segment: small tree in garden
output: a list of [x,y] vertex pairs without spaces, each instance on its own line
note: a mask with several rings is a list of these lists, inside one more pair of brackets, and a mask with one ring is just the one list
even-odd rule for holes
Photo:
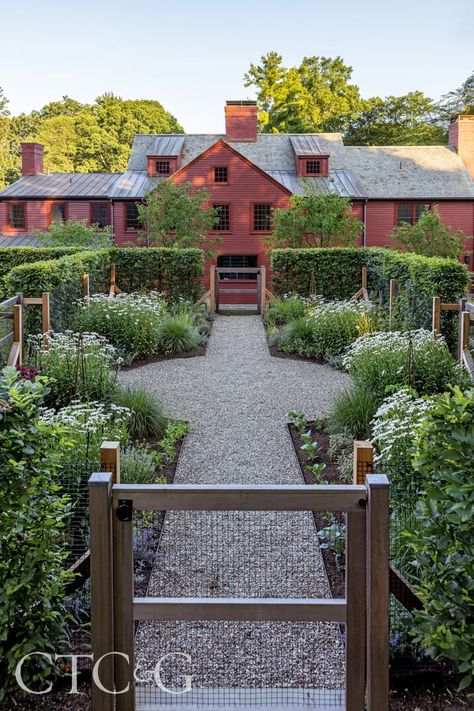
[[222,241],[217,235],[210,237],[209,235],[217,221],[218,217],[216,209],[209,205],[210,195],[204,188],[198,189],[194,188],[190,182],[179,185],[169,181],[163,181],[152,191],[146,195],[142,204],[138,206],[139,218],[143,226],[139,236],[149,246],[180,248],[196,247],[205,249],[209,253],[216,245]]
[[414,225],[406,223],[393,229],[391,235],[394,241],[407,251],[430,257],[437,256],[458,259],[462,253],[463,245],[467,237],[460,228],[453,234],[451,227],[443,225],[438,207],[433,207],[433,210],[425,209],[418,220]]
[[351,214],[351,203],[349,199],[335,194],[328,194],[314,195],[306,188],[306,195],[293,195],[290,199],[290,207],[286,209],[278,208],[274,210],[273,215],[274,230],[267,241],[268,246],[272,248],[293,247],[291,248],[315,247],[354,246],[363,229],[363,224]]
[[96,247],[109,247],[112,243],[112,232],[110,227],[101,228],[96,224],[88,225],[86,221],[73,219],[51,224],[47,232],[36,232],[35,235],[41,244],[52,246],[73,246]]

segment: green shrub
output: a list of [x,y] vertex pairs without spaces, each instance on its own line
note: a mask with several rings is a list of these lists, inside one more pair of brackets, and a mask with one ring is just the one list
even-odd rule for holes
[[202,280],[204,269],[204,251],[195,248],[177,249],[170,248],[136,247],[126,248],[112,248],[110,252],[111,261],[116,265],[118,287],[127,292],[142,291],[155,291],[164,293],[169,301],[175,301],[183,299],[195,302],[203,292]]
[[464,393],[456,389],[450,393],[437,397],[434,409],[427,416],[417,440],[413,464],[420,477],[425,481],[425,493],[418,506],[418,513],[421,535],[412,535],[409,540],[413,559],[414,574],[419,580],[417,591],[424,604],[424,608],[413,612],[415,640],[420,642],[431,657],[453,661],[463,677],[460,687],[466,687],[472,682],[474,675],[474,463],[473,455],[474,435],[474,389]]
[[[0,247],[0,300],[5,299],[15,294],[5,284],[5,277],[13,268],[23,264],[60,258],[64,256],[72,255],[82,250],[78,247],[33,247]],[[35,293],[34,296],[40,296],[40,293]]]
[[155,395],[148,391],[137,387],[126,387],[116,391],[114,395],[114,400],[117,405],[127,408],[130,412],[130,417],[128,421],[128,430],[133,440],[141,440],[148,437],[159,438],[165,433],[167,421],[163,413],[163,407],[161,402]]
[[134,446],[130,445],[121,452],[121,483],[146,484],[151,483],[154,479],[156,463],[149,447],[143,444],[139,444]]
[[125,363],[130,364],[135,358],[145,358],[154,354],[157,350],[159,325],[163,306],[158,295],[140,296],[136,294],[121,294],[110,300],[107,295],[97,295],[84,299],[80,303],[74,324],[75,330],[98,333],[106,338],[119,352]]
[[335,461],[339,469],[339,473],[341,481],[351,484],[353,483],[353,444],[354,438],[351,436],[342,432],[343,433],[334,433],[330,435],[329,442],[328,453],[332,461]]
[[50,244],[56,246],[79,246],[83,248],[100,247],[106,247],[111,246],[113,238],[112,230],[110,226],[101,229],[97,224],[89,225],[86,220],[79,220],[74,218],[63,221],[55,222],[50,225],[47,232],[36,231],[35,234],[41,244]]
[[467,383],[467,375],[460,368],[450,353],[443,338],[434,339],[430,331],[419,330],[405,333],[397,332],[383,332],[369,333],[357,339],[349,349],[343,361],[355,384],[370,390],[380,404],[392,386],[409,386],[415,389],[419,395],[432,394],[446,391],[450,385]]
[[322,303],[315,307],[309,314],[314,324],[313,332],[315,341],[316,355],[327,360],[334,360],[341,356],[350,344],[366,333],[375,331],[380,327],[382,319],[378,310],[371,304],[361,301],[331,301],[333,302]]
[[308,302],[302,298],[296,297],[286,297],[282,298],[277,298],[270,302],[268,307],[264,315],[265,322],[269,325],[282,325],[298,318],[303,317],[308,309]]
[[51,379],[48,403],[56,407],[66,406],[74,399],[85,401],[107,400],[111,398],[115,388],[117,369],[120,362],[115,349],[102,337],[95,334],[85,333],[79,334],[68,331],[64,333],[52,333],[30,339],[31,365]]
[[314,320],[307,316],[303,316],[287,323],[282,329],[278,344],[279,349],[284,352],[295,353],[309,357],[315,356],[317,352],[315,340],[315,327]]
[[371,429],[371,422],[377,409],[378,401],[371,391],[363,386],[357,386],[346,390],[337,396],[329,416],[328,421],[329,430],[334,434],[345,434],[350,436],[354,440],[368,439]]
[[[20,379],[15,368],[5,368],[0,375],[0,488],[2,511],[0,525],[0,701],[8,697],[8,689],[14,685],[15,667],[22,657],[34,650],[54,653],[58,651],[57,644],[66,638],[65,627],[68,617],[64,606],[65,588],[72,576],[65,569],[66,552],[62,546],[62,528],[69,512],[68,499],[60,493],[58,472],[61,464],[61,455],[68,443],[62,427],[46,425],[39,418],[39,410],[47,391],[46,382],[40,378],[33,380]],[[34,688],[44,688],[45,683],[38,680],[53,673],[50,666],[25,664],[24,680]]]
[[163,318],[159,326],[158,335],[158,349],[165,354],[170,355],[191,351],[202,345],[202,338],[195,326],[192,319],[187,314],[174,316],[170,315]]

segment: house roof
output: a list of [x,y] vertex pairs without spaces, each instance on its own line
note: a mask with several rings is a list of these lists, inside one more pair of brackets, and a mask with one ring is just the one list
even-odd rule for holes
[[[226,142],[231,147],[292,192],[302,193],[304,184],[309,185],[316,192],[335,192],[351,198],[392,199],[474,199],[474,182],[469,175],[462,160],[454,151],[444,146],[345,146],[340,133],[321,133],[317,134],[258,134],[255,142]],[[147,155],[177,155],[181,149],[181,169],[225,136],[220,134],[139,135],[134,139],[126,172],[122,174],[112,173],[54,173],[23,177],[0,192],[0,198],[45,198],[140,199],[155,185],[158,179],[147,177]],[[329,155],[329,176],[301,179],[297,178],[295,171],[295,155]]]

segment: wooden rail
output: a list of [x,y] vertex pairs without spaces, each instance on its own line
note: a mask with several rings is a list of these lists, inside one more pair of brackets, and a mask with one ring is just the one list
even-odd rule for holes
[[368,272],[367,267],[363,266],[361,272],[361,287],[351,298],[351,300],[357,300],[362,299],[367,302],[370,302],[368,291]]
[[0,347],[12,343],[7,360],[7,366],[18,366],[22,364],[23,360],[24,339],[23,310],[25,306],[40,305],[42,310],[42,332],[46,333],[51,330],[50,315],[50,298],[48,292],[44,292],[41,297],[25,297],[20,293],[0,303],[0,320],[12,320],[12,331],[8,333],[0,339]]
[[432,308],[432,329],[434,338],[438,338],[441,334],[441,314],[443,311],[459,313],[458,326],[458,334],[457,355],[459,363],[467,370],[472,380],[474,380],[474,363],[470,348],[470,334],[471,314],[474,314],[474,305],[462,299],[457,303],[442,303],[440,297],[433,297]]

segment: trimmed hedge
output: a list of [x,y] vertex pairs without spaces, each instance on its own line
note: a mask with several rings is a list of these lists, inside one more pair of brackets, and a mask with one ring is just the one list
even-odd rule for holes
[[[9,294],[21,292],[28,297],[35,297],[46,291],[50,293],[51,315],[52,328],[57,331],[61,331],[70,327],[76,310],[75,301],[82,297],[82,278],[84,271],[90,275],[90,287],[91,293],[96,291],[106,293],[108,289],[110,262],[110,250],[104,249],[100,250],[81,251],[56,259],[39,261],[20,265],[12,269],[5,277],[5,286]],[[39,315],[30,310],[28,319],[27,330],[31,332],[37,329],[38,325],[35,320]]]
[[185,249],[124,247],[111,249],[111,262],[116,263],[117,285],[125,292],[154,290],[165,293],[172,302],[181,298],[192,301],[197,300],[202,292],[202,280],[204,269],[204,254],[203,250],[192,248]]
[[43,260],[56,259],[82,251],[83,247],[63,247],[59,248],[53,247],[40,247],[32,246],[30,247],[0,247],[0,300],[5,299],[12,295],[5,284],[5,276],[15,267],[24,264]]
[[[328,299],[342,299],[351,297],[361,286],[361,267],[368,266],[368,290],[378,298],[382,305],[388,304],[390,279],[395,278],[399,284],[393,324],[402,329],[421,328],[431,328],[432,296],[440,296],[443,302],[455,302],[464,296],[469,282],[469,275],[466,266],[454,260],[436,257],[425,257],[411,253],[405,253],[385,248],[323,248],[319,249],[290,249],[274,250],[271,255],[274,291],[278,294],[291,293],[308,296],[313,278],[316,284],[316,292]],[[442,329],[450,342],[454,336],[455,316],[446,312],[443,316]]]

